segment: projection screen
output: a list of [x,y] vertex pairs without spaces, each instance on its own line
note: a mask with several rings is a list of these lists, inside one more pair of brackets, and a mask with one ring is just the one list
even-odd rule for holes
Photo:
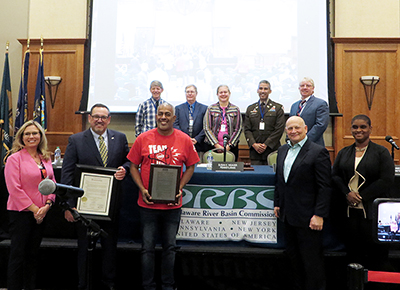
[[271,84],[271,99],[284,105],[285,112],[289,112],[291,104],[300,98],[298,83],[304,77],[312,77],[316,83],[315,95],[328,101],[328,72],[329,68],[328,53],[327,1],[314,0],[147,0],[93,0],[91,10],[90,35],[89,44],[90,56],[87,60],[85,88],[83,99],[87,98],[85,111],[98,102],[108,105],[112,112],[136,112],[138,104],[150,97],[149,85],[152,80],[160,80],[164,85],[163,99],[175,105],[185,102],[185,85],[194,84],[198,87],[197,101],[209,105],[217,101],[216,89],[219,84],[227,84],[231,92],[231,102],[245,111],[248,105],[258,100],[257,87],[260,80],[268,80]]

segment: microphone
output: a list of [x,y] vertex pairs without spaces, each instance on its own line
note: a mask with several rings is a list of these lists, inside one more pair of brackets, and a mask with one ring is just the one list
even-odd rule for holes
[[385,140],[391,144],[392,146],[398,150],[400,149],[399,147],[395,142],[390,135],[389,135],[385,137]]
[[84,190],[80,188],[68,185],[60,184],[61,183],[56,183],[52,180],[47,178],[40,182],[40,183],[38,187],[39,192],[43,195],[49,195],[58,191],[60,196],[65,195],[67,191],[71,191],[76,192],[76,197],[80,197],[84,194]]
[[225,149],[228,142],[229,137],[230,138],[228,134],[224,134],[223,137],[223,146]]

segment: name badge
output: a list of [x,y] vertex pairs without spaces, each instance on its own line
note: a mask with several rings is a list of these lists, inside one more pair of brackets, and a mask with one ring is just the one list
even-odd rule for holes
[[189,126],[193,126],[194,120],[189,120]]
[[265,130],[265,124],[263,120],[261,120],[259,124],[259,130]]
[[226,130],[226,125],[225,124],[221,124],[221,129],[219,130],[225,132]]

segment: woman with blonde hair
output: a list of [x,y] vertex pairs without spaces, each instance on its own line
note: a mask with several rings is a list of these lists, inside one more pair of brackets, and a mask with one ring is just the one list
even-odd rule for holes
[[35,289],[36,268],[38,257],[38,252],[41,243],[43,230],[43,222],[45,217],[55,200],[55,194],[45,196],[40,193],[38,189],[38,185],[43,179],[48,178],[55,180],[49,152],[47,148],[47,141],[44,130],[36,121],[30,120],[23,124],[16,134],[14,142],[11,150],[11,154],[8,158],[5,167],[5,179],[9,195],[7,204],[7,208],[9,215],[9,231],[11,240],[10,253],[8,268],[8,290]]
[[227,85],[220,85],[217,89],[218,102],[209,106],[204,116],[203,122],[203,126],[206,137],[205,138],[205,142],[210,145],[211,149],[215,148],[224,150],[223,144],[224,144],[223,136],[228,134],[229,138],[225,149],[235,154],[236,161],[238,157],[238,146],[240,135],[242,131],[242,119],[239,107],[229,102],[231,93]]

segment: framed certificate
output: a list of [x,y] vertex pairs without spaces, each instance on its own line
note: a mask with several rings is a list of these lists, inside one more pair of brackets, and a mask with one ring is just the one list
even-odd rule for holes
[[181,166],[173,165],[167,165],[151,164],[150,172],[150,176],[148,190],[153,202],[158,203],[176,203],[176,195],[178,194],[180,181]]
[[85,191],[82,197],[78,198],[77,205],[77,209],[80,214],[84,215],[84,217],[99,220],[105,220],[112,221],[117,213],[118,196],[119,196],[118,192],[120,187],[120,182],[114,178],[114,174],[119,169],[115,168],[97,166],[93,166],[77,164],[76,167],[77,170],[76,175],[76,183]]

